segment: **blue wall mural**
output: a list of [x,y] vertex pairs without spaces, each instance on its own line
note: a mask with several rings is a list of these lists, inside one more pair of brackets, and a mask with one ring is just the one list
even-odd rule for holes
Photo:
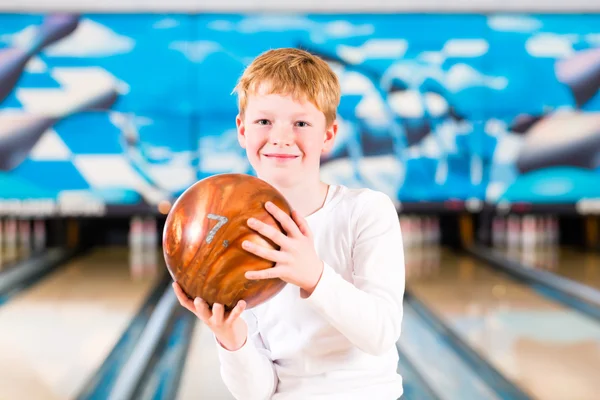
[[174,198],[198,179],[220,172],[252,172],[235,137],[236,98],[230,94],[243,68],[259,53],[273,47],[300,47],[325,57],[341,79],[343,97],[339,111],[341,128],[334,152],[323,160],[323,178],[331,182],[377,188],[401,202],[479,199],[491,202],[573,203],[582,198],[600,197],[600,94],[600,15],[129,15],[0,15],[0,213],[29,210],[56,212],[81,208],[93,213],[130,205],[155,207],[162,200]]

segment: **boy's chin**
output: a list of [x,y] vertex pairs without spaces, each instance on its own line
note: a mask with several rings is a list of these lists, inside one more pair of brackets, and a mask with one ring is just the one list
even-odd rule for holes
[[259,177],[272,185],[280,187],[287,187],[292,186],[302,179],[299,177],[297,172],[293,172],[288,170],[281,169],[277,170],[268,169],[270,170],[258,172]]

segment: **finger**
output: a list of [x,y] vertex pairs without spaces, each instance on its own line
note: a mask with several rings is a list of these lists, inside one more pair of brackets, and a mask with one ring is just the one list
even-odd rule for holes
[[233,323],[242,314],[246,307],[246,303],[244,300],[240,300],[234,308],[230,313],[228,317],[226,322],[229,324]]
[[178,298],[189,299],[189,298],[185,293],[181,287],[178,283],[179,282],[174,281],[172,284],[173,290],[174,288],[175,293]]
[[249,252],[257,256],[270,261],[277,263],[285,262],[288,259],[282,251],[277,250],[260,245],[247,240],[242,242],[242,247]]
[[252,280],[271,279],[278,278],[282,278],[284,273],[284,269],[280,267],[274,267],[270,268],[267,268],[263,270],[257,271],[248,271],[244,274],[246,278]]
[[291,217],[272,202],[268,201],[265,205],[266,208],[269,213],[280,222],[283,228],[289,236],[297,236],[301,233],[297,225]]
[[218,303],[214,303],[212,309],[212,323],[216,326],[220,326],[223,324],[224,318],[224,307],[222,304]]
[[195,308],[195,314],[205,323],[210,320],[212,314],[207,303],[202,299],[200,298],[196,298],[193,303]]
[[281,247],[283,247],[288,244],[289,238],[278,229],[272,226],[268,225],[261,221],[257,219],[253,218],[249,218],[247,221],[248,226],[260,234],[270,239],[275,243]]
[[311,231],[309,226],[305,219],[295,210],[293,210],[292,213],[292,217],[298,227],[298,228],[302,235],[306,236],[307,237],[311,237]]
[[172,285],[176,296],[179,302],[182,306],[190,311],[190,312],[195,313],[195,309],[193,301],[187,297],[187,296],[176,282],[172,282],[174,283]]

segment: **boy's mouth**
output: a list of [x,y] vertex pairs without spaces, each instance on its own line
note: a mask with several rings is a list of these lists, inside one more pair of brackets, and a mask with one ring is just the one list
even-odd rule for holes
[[296,155],[289,154],[275,153],[268,153],[262,155],[268,158],[285,160],[286,159],[293,159],[299,157]]

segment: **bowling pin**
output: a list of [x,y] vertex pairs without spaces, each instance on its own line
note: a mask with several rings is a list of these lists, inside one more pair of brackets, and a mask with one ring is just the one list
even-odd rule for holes
[[[13,92],[22,75],[29,60],[47,46],[71,34],[77,27],[79,23],[79,15],[53,14],[46,17],[44,21],[38,28],[29,46],[24,48],[12,47],[5,48],[0,50],[0,104]],[[2,116],[2,127],[0,135],[0,170],[10,170],[20,163],[28,153],[28,149],[32,147],[47,128],[54,123],[54,119],[37,113],[31,114],[23,113],[20,118],[12,112]]]
[[415,247],[418,243],[417,239],[416,224],[414,218],[414,216],[408,216],[407,219],[409,230],[410,239],[411,247]]
[[415,247],[417,243],[416,227],[414,219],[412,216],[407,216],[407,223],[409,238],[410,245],[411,247]]
[[547,216],[544,216],[544,240],[547,246],[549,247],[553,245],[553,234],[552,230],[553,228],[551,218],[549,215],[545,215]]
[[156,246],[157,242],[157,230],[156,221],[154,217],[146,217],[143,221],[143,239],[142,237],[143,246],[149,250],[154,250]]
[[415,216],[414,215],[413,220],[415,231],[415,241],[417,246],[422,246],[424,242],[423,225],[422,218],[419,216]]
[[431,243],[431,232],[430,228],[429,217],[428,216],[424,216],[420,218],[421,222],[422,232],[422,244],[428,247]]
[[133,280],[140,280],[143,276],[144,262],[143,258],[144,254],[144,219],[139,216],[133,216],[130,221],[130,225],[128,241],[129,247],[129,257],[130,273]]
[[139,216],[133,216],[130,221],[129,238],[128,242],[130,248],[142,248],[144,243],[143,237],[144,229],[143,219]]
[[543,231],[542,234],[542,239],[545,248],[551,246],[552,239],[551,226],[549,219],[547,216],[541,216],[540,218],[541,222],[540,224]]
[[10,47],[0,50],[0,103],[2,103],[14,89],[24,71],[26,66],[30,59],[38,53],[45,47],[69,35],[77,28],[79,21],[79,17],[75,15],[60,15],[56,14],[47,16],[44,21],[38,28],[29,48]]
[[534,217],[530,215],[525,215],[522,220],[522,232],[521,236],[522,244],[523,248],[530,249],[535,248],[536,222]]
[[141,280],[144,276],[144,249],[140,246],[133,246],[129,248],[129,252],[130,274],[134,281]]
[[436,216],[437,217],[433,217],[433,239],[435,244],[439,244],[441,239],[441,231],[439,218]]
[[26,219],[23,219],[19,221],[18,229],[19,233],[18,232],[19,238],[19,246],[26,255],[30,253],[31,247],[31,230],[30,221]]
[[520,232],[521,226],[519,217],[514,215],[508,216],[507,237],[507,244],[509,248],[517,248],[520,241]]
[[17,220],[13,217],[9,217],[6,222],[6,255],[8,259],[12,259],[16,258],[18,241],[17,234]]
[[492,243],[494,247],[501,247],[505,245],[506,241],[506,220],[501,216],[494,216],[492,223]]
[[428,244],[433,245],[437,245],[439,240],[439,225],[438,227],[439,222],[435,216],[428,216],[426,222],[427,226],[427,230]]
[[545,223],[544,216],[542,215],[536,217],[536,237],[538,245],[541,248],[545,247],[547,243],[547,235],[545,227]]
[[551,243],[554,247],[559,245],[560,237],[559,225],[557,217],[552,216],[551,218],[550,216],[551,227],[550,232],[551,230]]
[[536,264],[535,263],[535,251],[534,247],[526,246],[521,249],[520,256],[520,260],[524,267],[529,268],[535,268]]
[[33,238],[34,242],[33,247],[36,252],[42,251],[46,245],[46,229],[44,220],[38,218],[34,220],[33,225]]
[[412,262],[412,253],[410,247],[405,246],[404,249],[404,256],[405,272],[405,276],[407,280],[415,275],[414,274],[414,270]]
[[156,248],[150,248],[143,251],[142,254],[143,274],[144,277],[153,277],[157,275],[158,269],[158,253]]
[[412,246],[412,236],[410,222],[407,216],[402,215],[401,217],[400,215],[400,224],[402,235],[403,244],[405,248],[406,249],[410,249]]
[[4,262],[3,257],[4,259],[4,250],[5,246],[4,239],[5,235],[4,234],[4,219],[0,217],[0,269],[1,267]]
[[435,217],[431,216],[427,218],[429,243],[432,245],[437,245],[439,238],[439,228],[435,226],[437,225],[437,221]]
[[600,88],[600,48],[593,48],[577,51],[573,56],[557,61],[555,68],[555,74],[559,81],[569,87],[576,101],[577,108],[581,107],[594,97]]
[[158,269],[157,241],[158,237],[156,220],[153,216],[149,216],[144,219],[143,245],[142,258],[143,277],[150,277],[154,276]]
[[422,237],[420,234],[421,232],[419,224],[419,220],[417,216],[413,215],[410,217],[411,221],[413,236],[413,245],[417,247],[420,246]]
[[546,215],[543,219],[544,219],[544,228],[545,232],[544,239],[546,243],[547,246],[552,246],[553,233],[552,230],[553,228],[550,216]]

